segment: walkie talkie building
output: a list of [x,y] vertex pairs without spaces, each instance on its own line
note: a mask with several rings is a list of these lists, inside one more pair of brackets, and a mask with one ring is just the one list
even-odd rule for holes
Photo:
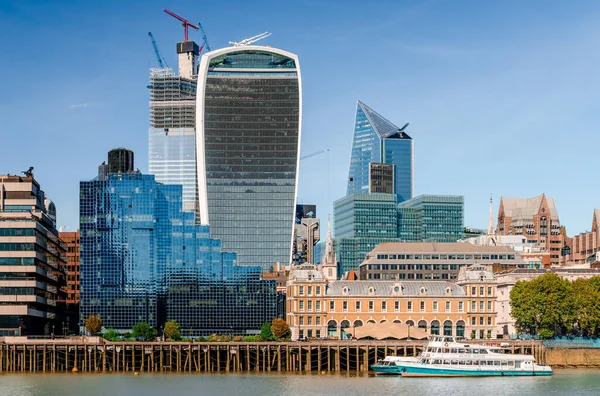
[[212,237],[221,239],[225,250],[236,252],[239,265],[258,265],[268,271],[276,261],[287,266],[291,258],[298,174],[301,122],[301,74],[297,56],[286,51],[264,46],[235,46],[203,54],[200,62],[196,110],[196,150],[200,222],[211,226]]

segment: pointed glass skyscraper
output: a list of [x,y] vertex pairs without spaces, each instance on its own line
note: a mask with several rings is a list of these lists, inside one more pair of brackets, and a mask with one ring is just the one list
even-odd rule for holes
[[385,163],[393,165],[393,191],[398,197],[398,203],[413,198],[413,139],[403,131],[409,124],[401,128],[392,123],[363,103],[358,100],[356,114],[354,135],[350,165],[347,194],[362,194],[372,192],[370,188],[370,178],[371,164]]

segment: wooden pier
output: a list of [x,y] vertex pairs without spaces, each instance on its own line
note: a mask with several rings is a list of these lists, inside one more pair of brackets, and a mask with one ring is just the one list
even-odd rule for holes
[[[416,356],[422,351],[426,341],[329,341],[307,342],[255,342],[251,343],[237,342],[184,343],[180,342],[107,342],[101,339],[81,341],[82,336],[75,340],[33,340],[9,342],[0,340],[0,373],[15,372],[47,373],[52,372],[199,372],[294,372],[305,371],[366,372],[372,364],[388,355],[403,356]],[[533,354],[539,363],[545,363],[545,349],[542,342],[522,341],[510,343],[511,353]]]

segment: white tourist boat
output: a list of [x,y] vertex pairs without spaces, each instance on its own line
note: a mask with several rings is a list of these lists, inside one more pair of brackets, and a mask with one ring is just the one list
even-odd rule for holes
[[379,362],[371,367],[377,374],[398,374],[404,377],[455,377],[478,376],[541,376],[552,375],[552,367],[537,364],[533,356],[529,355],[503,353],[501,347],[470,343],[458,341],[452,337],[433,336],[419,357],[408,360],[384,360]]

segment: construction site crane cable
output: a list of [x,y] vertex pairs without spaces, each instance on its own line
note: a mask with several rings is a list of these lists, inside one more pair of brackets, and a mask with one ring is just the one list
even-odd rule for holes
[[190,41],[188,39],[188,27],[190,27],[196,30],[200,30],[198,26],[192,24],[187,20],[167,9],[162,10],[168,14],[182,22],[182,26],[184,27],[184,42]]
[[153,47],[156,56],[161,69],[162,68],[168,67],[168,65],[165,59],[161,55],[156,42],[152,33],[153,32],[148,32],[148,36],[150,37]]

